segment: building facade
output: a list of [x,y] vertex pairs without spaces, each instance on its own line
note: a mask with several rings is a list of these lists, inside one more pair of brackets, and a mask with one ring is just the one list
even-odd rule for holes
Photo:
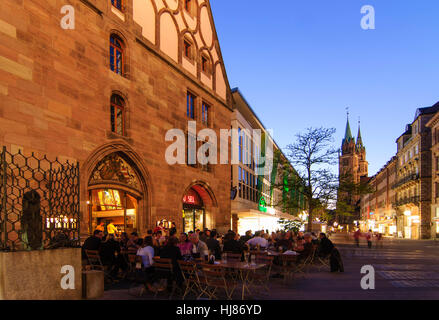
[[[281,206],[284,192],[279,186],[282,180],[282,172],[281,163],[289,163],[266,129],[238,88],[232,90],[234,105],[234,112],[232,118],[232,129],[238,130],[239,138],[239,164],[232,165],[232,188],[236,188],[236,195],[231,205],[233,230],[241,234],[249,230],[253,231],[264,230],[275,231],[281,229],[278,221],[282,218],[289,220],[294,219],[293,215]],[[260,156],[268,154],[269,147],[264,143],[265,137],[271,141],[273,156],[273,166],[265,168],[262,173],[257,169],[265,163]],[[254,130],[259,130],[261,135],[253,135]],[[283,162],[276,159],[276,155],[282,158]],[[290,164],[291,172],[295,171]]]
[[430,128],[426,126],[429,121],[439,109],[439,105],[426,108],[421,108],[416,111],[415,119],[411,124],[407,125],[406,130],[396,141],[398,146],[397,157],[397,180],[394,186],[396,194],[396,201],[395,206],[397,211],[398,229],[398,236],[409,239],[429,239],[431,236],[431,221],[432,174],[431,135]]
[[179,231],[189,231],[204,227],[215,227],[222,232],[231,228],[230,176],[231,165],[206,166],[181,164],[171,165],[165,159],[166,150],[172,142],[164,140],[169,129],[178,129],[184,132],[189,142],[189,120],[196,123],[198,131],[207,128],[213,129],[219,137],[219,129],[229,129],[233,108],[231,91],[228,82],[209,2],[205,0],[104,0],[58,1],[32,0],[26,1],[2,0],[0,17],[0,145],[4,145],[11,153],[21,152],[76,162],[80,165],[80,194],[81,234],[86,237],[100,223],[114,223],[120,231],[143,233],[161,221],[167,224],[175,222]]
[[397,235],[395,203],[395,193],[393,186],[396,180],[396,168],[397,158],[393,157],[375,176],[371,177],[368,183],[371,188],[374,192],[369,194],[363,195],[360,202],[361,206],[361,214],[360,229],[364,232],[371,230],[374,232],[378,232],[389,237],[396,237]]
[[436,113],[432,118],[426,125],[429,129],[430,127],[432,145],[431,152],[431,175],[432,179],[431,188],[431,215],[432,219],[431,224],[432,225],[431,232],[433,238],[437,238],[439,234],[439,113]]

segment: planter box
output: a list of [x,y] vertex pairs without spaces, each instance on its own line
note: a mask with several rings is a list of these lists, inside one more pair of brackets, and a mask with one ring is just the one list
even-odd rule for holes
[[[82,273],[81,252],[81,248],[65,248],[65,249],[13,252],[0,252],[0,300],[79,300],[82,296]],[[67,275],[71,275],[74,280],[70,285],[74,285],[74,289],[70,288],[62,288],[62,281]],[[73,267],[74,274],[69,271],[61,273],[63,266],[69,266]]]

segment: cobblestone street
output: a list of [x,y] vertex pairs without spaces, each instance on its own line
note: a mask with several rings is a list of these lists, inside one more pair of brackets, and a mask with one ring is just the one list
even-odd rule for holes
[[[332,239],[342,253],[345,269],[345,273],[330,273],[328,269],[323,269],[319,271],[317,267],[311,267],[308,273],[296,276],[294,280],[285,285],[281,279],[272,279],[271,286],[271,292],[269,296],[253,292],[249,299],[257,300],[272,299],[270,300],[333,299],[339,300],[352,299],[377,300],[384,299],[409,299],[422,300],[439,298],[439,246],[433,241],[385,240],[384,248],[376,248],[368,249],[365,243],[358,249],[342,235],[334,235]],[[360,269],[365,265],[372,265],[376,273],[376,290],[362,290],[360,283],[363,276]],[[107,291],[102,299],[136,299],[125,289]],[[153,299],[152,295],[145,295],[139,299]],[[234,299],[239,299],[239,295],[235,293]]]

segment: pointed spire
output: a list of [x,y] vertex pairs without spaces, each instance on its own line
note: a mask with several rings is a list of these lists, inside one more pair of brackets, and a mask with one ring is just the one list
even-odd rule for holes
[[361,134],[361,121],[359,118],[358,127],[358,135],[356,144],[357,150],[359,150],[363,148],[364,148],[364,147]]
[[354,140],[352,135],[349,120],[349,110],[347,107],[347,123],[346,127],[345,136],[343,140],[343,144],[348,143],[352,140]]

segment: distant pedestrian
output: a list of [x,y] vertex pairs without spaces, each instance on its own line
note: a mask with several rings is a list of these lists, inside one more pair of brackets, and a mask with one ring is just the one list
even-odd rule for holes
[[358,230],[354,233],[354,236],[356,247],[360,247],[360,241],[361,233],[360,229],[356,229]]
[[367,233],[366,234],[366,238],[369,250],[370,249],[372,248],[372,236],[373,238],[372,230],[368,230],[370,231]]
[[380,233],[378,233],[377,236],[377,242],[376,244],[377,248],[383,248],[383,235]]

